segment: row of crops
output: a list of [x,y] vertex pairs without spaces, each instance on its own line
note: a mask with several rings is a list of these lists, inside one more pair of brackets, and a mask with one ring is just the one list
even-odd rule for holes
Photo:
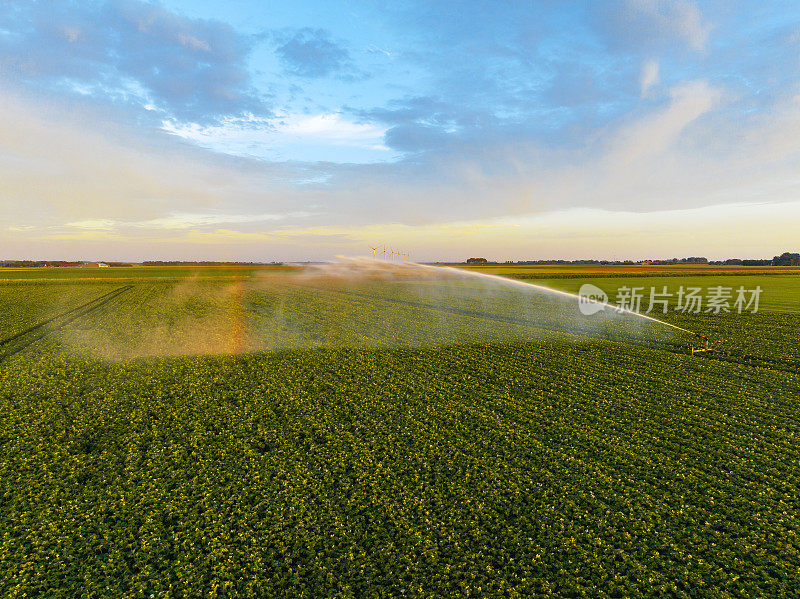
[[[539,321],[514,314],[509,296],[457,296],[398,287],[333,289],[315,284],[267,286],[189,279],[179,282],[138,283],[109,302],[61,325],[0,362],[0,596],[279,597],[793,596],[800,587],[800,373],[785,366],[797,358],[794,316],[768,313],[719,319],[697,315],[690,323],[728,339],[729,361],[691,357],[642,337],[646,343],[613,343],[576,326],[568,335],[542,332]],[[25,307],[58,300],[57,314],[116,288],[92,285],[67,299],[42,285],[38,295],[5,296],[25,316]],[[294,347],[309,349],[221,356],[127,358]],[[44,308],[32,308],[20,330],[50,316]],[[769,355],[783,360],[773,368],[762,359]],[[633,341],[640,332],[634,327],[624,333]]]
[[443,285],[373,282],[345,285],[329,281],[305,281],[277,279],[268,283],[249,280],[199,280],[191,278],[177,282],[144,282],[127,286],[109,309],[92,311],[65,325],[50,327],[64,348],[78,355],[115,360],[149,356],[213,354],[320,347],[419,347],[486,342],[502,342],[547,338],[581,340],[600,338],[668,347],[674,350],[687,351],[686,340],[671,329],[640,319],[610,314],[587,317],[580,314],[575,303],[541,294],[526,294],[512,289],[472,287],[462,284]]
[[[153,355],[189,355],[320,347],[420,347],[460,343],[503,342],[547,338],[580,340],[600,338],[687,353],[693,336],[643,319],[607,311],[589,316],[581,315],[575,302],[545,294],[460,281],[362,281],[358,282],[273,276],[267,283],[258,279],[196,278],[125,285],[124,297],[114,298],[113,318],[108,318],[108,310],[82,314],[67,326],[59,320],[50,327],[65,347],[103,359],[122,359]],[[759,356],[763,365],[773,358],[788,363],[790,369],[800,361],[797,345],[783,342],[800,323],[800,315],[754,314],[669,314],[662,317],[673,323],[726,341],[721,348],[733,360],[751,362]],[[10,307],[2,316],[4,337],[78,304],[84,299],[119,288],[102,285],[36,285],[0,287],[0,294]]]
[[788,596],[800,586],[799,376],[599,341],[576,344],[553,341],[416,349],[328,349],[239,356],[148,360],[116,364],[77,361],[63,355],[55,338],[6,362],[0,372],[0,593],[4,596],[297,596],[630,596],[638,594],[682,596]]

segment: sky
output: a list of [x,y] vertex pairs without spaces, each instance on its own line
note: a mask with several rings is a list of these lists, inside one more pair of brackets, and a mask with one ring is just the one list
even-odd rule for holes
[[800,249],[800,3],[772,1],[619,0],[615,1],[329,1],[83,0],[79,2],[0,0],[0,259],[304,261],[372,253],[369,245],[386,244],[424,262],[482,256],[491,260],[667,258],[689,256],[762,258]]

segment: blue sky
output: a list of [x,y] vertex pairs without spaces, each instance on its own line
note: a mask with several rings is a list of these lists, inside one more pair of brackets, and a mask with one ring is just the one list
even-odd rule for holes
[[[795,2],[692,2],[688,0],[622,0],[614,2],[346,2],[164,1],[10,2],[0,11],[0,171],[4,184],[0,223],[7,253],[46,257],[62,254],[130,259],[167,257],[317,259],[359,251],[367,240],[415,247],[419,258],[457,258],[480,251],[496,258],[645,256],[771,254],[787,248],[797,227],[800,114],[800,6]],[[744,209],[743,235],[719,223]],[[645,237],[613,224],[632,219],[651,232]],[[775,224],[770,234],[745,227],[755,219]],[[601,223],[612,235],[592,230],[591,223]],[[700,223],[703,233],[685,232]]]

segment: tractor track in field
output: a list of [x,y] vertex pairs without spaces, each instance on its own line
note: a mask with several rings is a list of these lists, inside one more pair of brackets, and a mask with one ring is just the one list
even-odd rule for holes
[[0,362],[18,353],[50,334],[64,327],[78,319],[104,306],[133,287],[133,285],[127,285],[115,289],[80,305],[42,321],[26,329],[4,339],[0,340]]
[[[679,346],[665,342],[644,342],[633,339],[610,339],[587,332],[576,331],[572,332],[538,326],[523,318],[487,314],[478,310],[433,306],[424,302],[385,297],[367,293],[337,289],[320,288],[308,285],[295,285],[295,286],[320,292],[331,292],[370,299],[464,316],[526,326],[530,328],[563,334],[571,336],[586,337],[616,343],[631,344],[681,355],[690,355],[687,347]],[[796,374],[800,371],[800,364],[796,361],[745,354],[735,354],[724,350],[696,355],[700,358],[752,367],[756,367]]]

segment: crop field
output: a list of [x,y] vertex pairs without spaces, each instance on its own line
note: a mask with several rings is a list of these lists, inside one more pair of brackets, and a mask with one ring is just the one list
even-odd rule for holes
[[623,277],[627,278],[645,276],[667,277],[678,276],[734,276],[795,275],[800,274],[800,267],[782,267],[722,266],[706,264],[683,264],[667,265],[635,264],[595,265],[591,264],[581,265],[576,264],[562,265],[536,264],[532,265],[520,264],[462,265],[457,263],[456,267],[490,274],[497,274],[510,277],[531,278],[571,278],[588,279],[598,277]]
[[[668,311],[651,313],[680,329],[609,311],[584,317],[569,298],[473,278],[441,278],[433,272],[368,276],[277,267],[152,267],[92,269],[0,269],[0,595],[6,597],[630,597],[797,597],[800,584],[800,275],[795,271],[607,271],[515,266],[490,272],[572,293],[588,281],[615,297],[622,287],[762,287],[759,311],[679,312],[671,298]],[[723,342],[715,353],[691,355],[694,331]]]

